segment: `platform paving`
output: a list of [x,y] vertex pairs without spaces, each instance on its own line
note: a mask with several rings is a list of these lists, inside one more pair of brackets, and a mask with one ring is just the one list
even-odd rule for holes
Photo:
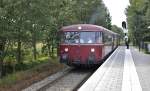
[[120,91],[142,91],[142,90],[139,79],[136,69],[133,59],[130,49],[126,49],[125,52],[124,68],[123,75],[122,86],[122,90]]
[[125,47],[120,47],[110,56],[112,57],[109,57],[101,67],[99,67],[97,71],[85,82],[78,91],[121,91],[122,84],[123,74],[124,56],[125,58]]
[[77,90],[80,91],[150,91],[150,55],[146,54],[142,53],[144,52],[139,52],[136,48],[130,47],[130,49],[126,49],[123,45],[122,47],[118,47],[118,48],[106,61],[103,65],[99,67],[97,71]]
[[133,47],[129,48],[131,49],[132,56],[136,67],[137,72],[140,82],[142,89],[142,91],[150,91],[150,54],[146,54],[142,52],[139,52],[139,50]]

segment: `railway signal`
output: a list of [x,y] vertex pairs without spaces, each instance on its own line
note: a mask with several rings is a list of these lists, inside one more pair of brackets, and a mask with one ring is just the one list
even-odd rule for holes
[[127,26],[126,22],[124,20],[122,23],[122,27],[125,34],[127,34],[128,33]]
[[122,25],[123,29],[126,29],[126,22],[124,21],[123,20]]

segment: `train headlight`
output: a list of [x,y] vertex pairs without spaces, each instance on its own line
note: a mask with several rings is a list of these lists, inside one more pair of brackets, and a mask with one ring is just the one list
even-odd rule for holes
[[64,51],[67,52],[68,52],[68,48],[65,48]]
[[83,28],[80,26],[77,28],[80,30]]
[[91,48],[91,52],[95,52],[95,49],[93,48]]

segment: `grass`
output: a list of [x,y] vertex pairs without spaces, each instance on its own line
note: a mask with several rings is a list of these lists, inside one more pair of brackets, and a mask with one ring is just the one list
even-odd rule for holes
[[[54,49],[54,56],[56,57],[49,58],[48,56],[44,55],[41,54],[41,49],[43,45],[42,43],[39,43],[35,46],[37,46],[37,50],[39,54],[40,53],[38,56],[37,54],[37,60],[33,60],[32,53],[33,52],[29,51],[28,52],[23,55],[25,55],[22,60],[23,60],[23,64],[15,64],[17,63],[14,57],[6,57],[6,59],[4,60],[8,61],[13,62],[13,67],[14,67],[12,72],[14,73],[9,73],[4,77],[1,79],[0,80],[0,91],[19,91],[23,88],[28,86],[40,80],[45,77],[49,76],[51,74],[56,72],[61,69],[65,67],[64,65],[60,64],[57,57],[56,56],[56,49]],[[13,69],[8,69],[11,70]],[[12,61],[13,60],[15,61]]]
[[15,83],[17,79],[17,75],[15,74],[11,74],[7,76],[2,79],[0,79],[0,86],[4,87],[8,85],[14,84]]
[[24,63],[27,64],[24,66],[26,66],[25,70],[20,71],[10,74],[5,77],[1,79],[0,80],[0,90],[4,91],[9,90],[7,91],[12,91],[12,89],[16,89],[15,91],[21,90],[23,88],[28,86],[28,85],[41,79],[48,76],[49,75],[56,72],[64,67],[64,65],[60,64],[58,60],[56,59],[58,58],[48,59],[48,57],[43,57],[39,58],[37,61],[29,62]]

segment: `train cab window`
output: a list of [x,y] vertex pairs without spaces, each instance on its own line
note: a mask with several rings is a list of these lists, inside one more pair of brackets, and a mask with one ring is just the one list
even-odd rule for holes
[[103,42],[102,39],[102,32],[97,32],[96,35],[95,39],[96,37],[96,43],[102,43]]
[[[80,32],[80,41],[81,45],[83,43],[91,44],[89,43],[102,43],[102,32]],[[81,40],[82,40],[82,41],[81,42]]]
[[81,39],[80,43],[94,43],[95,41],[94,36],[95,38],[95,33],[93,32],[80,32],[80,41]]
[[64,36],[63,40],[64,38],[63,42],[68,44],[73,43],[79,43],[79,39],[80,35],[79,37],[79,32],[64,32]]
[[62,39],[64,40],[61,42],[68,44],[72,43],[79,44],[77,43],[84,44],[99,43],[102,43],[102,32],[90,32],[84,31],[82,32],[64,32],[64,37]]

